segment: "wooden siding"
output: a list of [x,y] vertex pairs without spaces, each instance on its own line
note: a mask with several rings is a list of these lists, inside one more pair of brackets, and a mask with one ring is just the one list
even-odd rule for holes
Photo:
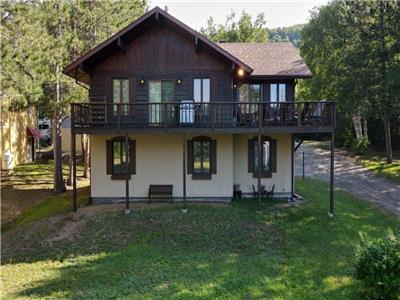
[[[148,102],[148,81],[154,79],[166,79],[181,80],[181,85],[175,85],[176,100],[193,99],[193,78],[212,78],[211,101],[233,101],[233,95],[232,88],[233,84],[231,64],[224,60],[220,59],[201,48],[196,48],[195,42],[186,38],[165,25],[152,28],[147,32],[138,37],[134,42],[128,45],[126,52],[120,51],[110,56],[92,70],[91,79],[91,101],[97,101],[102,98],[106,98],[108,103],[112,100],[112,78],[129,78],[131,91],[130,102]],[[137,84],[140,79],[146,80],[144,85]]]

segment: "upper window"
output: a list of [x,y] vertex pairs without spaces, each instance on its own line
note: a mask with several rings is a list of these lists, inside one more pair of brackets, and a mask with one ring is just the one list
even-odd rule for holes
[[211,83],[209,78],[197,78],[193,80],[193,97],[195,102],[202,103],[206,103],[210,102],[211,94]]
[[135,145],[135,141],[129,140],[128,156],[127,158],[126,151],[125,137],[115,137],[107,142],[107,174],[111,174],[113,179],[126,179],[126,168],[129,167],[129,174],[135,174],[135,151],[136,153]]
[[270,85],[270,102],[282,102],[286,101],[286,84],[282,83],[276,84],[278,83],[273,83],[271,84]]
[[[129,79],[113,79],[113,103],[118,104],[128,104],[129,102]],[[121,113],[125,115],[127,115],[128,111],[128,105],[122,105],[121,109]],[[114,114],[117,114],[118,109],[118,105],[114,105]]]

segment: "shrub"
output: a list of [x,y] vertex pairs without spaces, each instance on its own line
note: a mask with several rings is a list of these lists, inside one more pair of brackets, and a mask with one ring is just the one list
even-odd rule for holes
[[363,154],[368,150],[369,144],[368,138],[364,138],[366,137],[359,139],[361,140],[354,139],[351,144],[351,150],[356,154]]
[[379,239],[375,242],[368,241],[361,235],[361,243],[357,250],[356,259],[356,278],[362,282],[367,296],[373,299],[400,299],[400,239],[389,229],[385,234],[383,238]]

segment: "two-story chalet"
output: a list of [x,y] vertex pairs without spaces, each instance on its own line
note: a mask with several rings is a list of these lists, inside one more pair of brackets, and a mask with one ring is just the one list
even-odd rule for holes
[[[295,89],[298,78],[310,78],[312,74],[294,46],[290,43],[214,43],[162,10],[156,7],[66,67],[64,73],[89,86],[90,98],[88,103],[71,105],[72,134],[91,134],[91,196],[94,203],[125,201],[128,209],[130,201],[148,200],[150,184],[155,194],[172,190],[172,199],[176,201],[218,201],[230,201],[233,196],[234,187],[244,195],[252,196],[255,190],[260,200],[263,185],[267,191],[274,187],[274,197],[293,197],[294,189],[293,168],[294,134],[328,133],[333,135],[335,126],[335,103],[327,101],[321,102],[295,102]],[[74,185],[74,202],[76,210],[76,185]]]

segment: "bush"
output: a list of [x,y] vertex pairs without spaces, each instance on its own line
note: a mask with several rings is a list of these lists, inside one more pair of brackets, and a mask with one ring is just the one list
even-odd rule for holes
[[400,299],[400,239],[390,230],[388,230],[382,239],[378,239],[376,242],[366,241],[362,235],[361,238],[361,243],[357,251],[356,258],[356,278],[361,281],[365,289],[367,296],[372,299]]
[[369,144],[369,142],[367,138],[362,138],[359,140],[354,139],[351,144],[351,150],[356,154],[363,154],[368,150]]

